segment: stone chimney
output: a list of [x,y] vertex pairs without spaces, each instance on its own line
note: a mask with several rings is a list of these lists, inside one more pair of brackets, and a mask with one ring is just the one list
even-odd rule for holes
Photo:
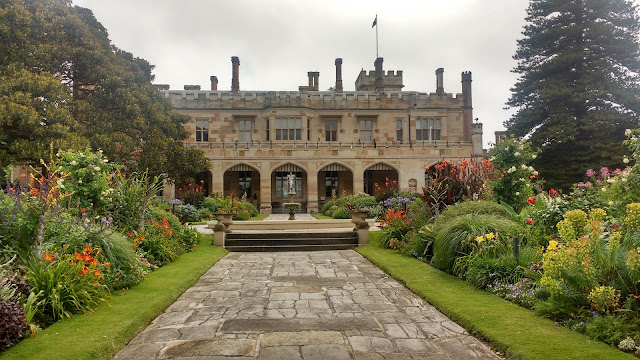
[[313,72],[313,77],[314,81],[313,88],[314,91],[319,91],[319,72]]
[[232,58],[231,56],[232,68],[232,81],[231,90],[234,94],[235,93],[239,92],[239,68],[240,62],[238,57],[237,56],[233,56]]
[[444,94],[443,79],[443,75],[444,69],[442,68],[438,68],[435,73],[436,75],[436,93],[440,95]]
[[308,76],[308,86],[307,90],[312,91],[313,91],[314,87],[314,79],[313,72],[309,71],[307,74]]
[[463,101],[463,133],[465,141],[472,141],[472,131],[471,133],[473,116],[471,84],[472,80],[472,74],[470,71],[466,71],[461,74],[462,89]]
[[343,62],[341,58],[336,58],[335,60],[336,72],[336,76],[335,91],[338,92],[343,92],[342,71],[342,62]]
[[218,81],[217,76],[210,76],[211,86],[211,90],[213,91],[217,91]]
[[375,68],[375,91],[378,92],[383,92],[384,90],[384,82],[383,61],[383,57],[379,57],[375,60],[374,64]]

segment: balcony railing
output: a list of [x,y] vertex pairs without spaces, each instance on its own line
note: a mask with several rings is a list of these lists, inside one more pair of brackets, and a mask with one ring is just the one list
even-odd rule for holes
[[428,148],[448,148],[455,147],[472,146],[472,142],[466,141],[456,141],[434,140],[416,141],[382,141],[360,142],[321,142],[299,141],[263,141],[241,142],[187,142],[186,146],[204,149],[281,149],[327,149],[331,150],[352,149],[360,148],[364,149],[387,148],[427,149]]

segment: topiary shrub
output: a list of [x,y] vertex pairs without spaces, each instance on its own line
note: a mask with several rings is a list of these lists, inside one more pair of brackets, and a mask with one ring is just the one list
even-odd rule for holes
[[456,203],[455,205],[447,207],[439,216],[437,220],[440,224],[449,221],[450,219],[465,215],[476,215],[485,214],[509,218],[510,216],[503,206],[492,201],[482,200],[476,201],[468,201]]
[[322,209],[321,208],[321,212],[323,215],[332,216],[326,213],[336,204],[337,200],[338,199],[333,199],[324,203]]
[[24,311],[22,307],[17,300],[13,300],[9,301],[0,301],[0,351],[4,350],[17,343],[21,340],[29,329]]
[[456,259],[462,256],[468,255],[472,250],[468,242],[478,236],[483,236],[488,233],[492,232],[504,235],[511,234],[519,234],[522,230],[521,225],[507,218],[499,216],[483,214],[469,214],[456,217],[445,217],[446,221],[438,221],[436,225],[436,235],[433,247],[434,255],[432,261],[434,265],[442,270],[453,273],[453,269]]
[[221,206],[222,205],[220,201],[221,199],[218,197],[211,197],[211,196],[203,199],[202,204],[201,202],[200,208],[202,209],[206,208],[207,209],[212,213],[218,212],[218,210]]
[[353,202],[357,210],[358,209],[369,208],[378,205],[378,203],[375,198],[375,197],[366,195],[368,196],[359,196],[355,198]]

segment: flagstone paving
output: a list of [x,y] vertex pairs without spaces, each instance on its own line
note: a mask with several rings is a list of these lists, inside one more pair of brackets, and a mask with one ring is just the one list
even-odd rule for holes
[[267,359],[500,359],[489,348],[396,281],[392,279],[353,250],[335,251],[262,253],[230,253],[215,265],[149,326],[116,355],[116,359]]

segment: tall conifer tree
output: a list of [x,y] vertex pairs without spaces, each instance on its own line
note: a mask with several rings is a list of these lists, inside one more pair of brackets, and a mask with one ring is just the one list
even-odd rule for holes
[[530,0],[522,39],[518,41],[518,48],[514,57],[519,63],[513,72],[520,74],[520,78],[512,89],[512,96],[506,104],[518,110],[505,124],[510,132],[519,136],[529,136],[532,142],[541,152],[534,164],[549,187],[569,188],[571,184],[581,180],[586,170],[592,168],[623,166],[622,158],[626,151],[622,144],[625,129],[637,126],[640,103],[637,97],[640,77],[640,45],[638,39],[640,27],[638,8],[630,0]]

